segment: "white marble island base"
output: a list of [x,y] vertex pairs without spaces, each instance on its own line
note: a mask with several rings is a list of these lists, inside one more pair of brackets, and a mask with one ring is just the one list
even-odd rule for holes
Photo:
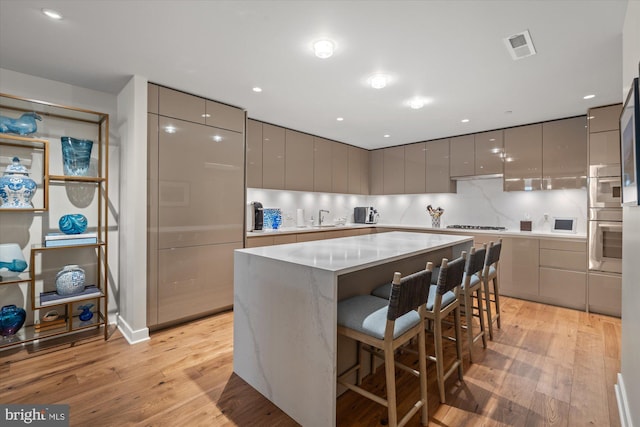
[[337,301],[358,293],[367,293],[377,286],[391,280],[394,270],[406,275],[423,268],[428,260],[439,262],[443,256],[452,258],[471,247],[472,238],[468,236],[447,235],[400,232],[385,233],[248,249],[236,250],[234,258],[234,371],[242,378],[299,423],[305,426],[334,426],[336,422],[336,379],[338,360],[336,325]]

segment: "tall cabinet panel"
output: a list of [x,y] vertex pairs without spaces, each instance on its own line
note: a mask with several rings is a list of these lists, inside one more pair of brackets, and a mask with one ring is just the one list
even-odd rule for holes
[[[384,150],[380,149],[379,150],[375,150],[370,153],[370,194],[375,195],[380,195],[384,194],[384,179],[383,175],[384,169]],[[447,156],[448,154],[448,146],[447,148]],[[447,172],[448,170],[448,162],[447,164]]]
[[332,142],[322,138],[314,137],[314,191],[319,192],[332,192],[332,170],[331,166],[332,162]]
[[348,193],[348,147],[347,145],[335,142],[331,142],[332,146],[332,192],[337,193]]
[[[173,99],[161,97],[164,89],[160,87],[159,116],[150,115],[157,123],[157,132],[149,131],[150,166],[149,171],[149,228],[149,268],[154,270],[149,273],[149,309],[148,322],[150,327],[158,327],[232,307],[233,299],[233,250],[242,247],[244,238],[244,220],[245,142],[244,133],[232,130],[241,128],[237,120],[239,114],[244,118],[243,110],[232,111],[231,107],[206,100],[209,120],[215,119],[222,128],[162,115],[177,110],[175,106],[165,104]],[[258,145],[259,126],[252,123],[254,148]],[[188,104],[189,100],[180,97],[180,105]],[[154,238],[158,250],[153,250]]]
[[449,160],[450,156],[450,143],[449,139],[443,139],[425,142],[425,147],[426,159],[425,157],[426,171],[426,176],[425,189],[426,193],[447,193],[456,192],[456,182],[451,180],[450,171],[450,164]]
[[262,123],[254,120],[248,119],[247,122],[247,129],[246,142],[247,146],[246,151],[246,166],[247,188],[263,188],[263,148]]
[[587,143],[586,116],[572,118],[547,122],[543,123],[543,176],[545,189],[580,188],[586,187],[587,167]]
[[384,155],[383,170],[383,190],[384,194],[403,194],[405,186],[404,179],[404,164],[405,160],[404,153],[404,146],[399,146],[382,149]]
[[285,189],[285,129],[274,125],[263,123],[263,188],[274,189]]
[[425,192],[426,188],[426,164],[425,143],[416,143],[416,144],[405,145],[405,193],[412,194],[420,194]]
[[504,133],[505,162],[504,167],[504,187],[505,191],[523,190],[542,190],[542,124],[529,125],[506,129]]
[[314,174],[314,161],[313,157],[314,151],[314,147],[313,136],[288,129],[285,132],[285,189],[289,190],[306,191],[312,191],[314,186],[313,184]]

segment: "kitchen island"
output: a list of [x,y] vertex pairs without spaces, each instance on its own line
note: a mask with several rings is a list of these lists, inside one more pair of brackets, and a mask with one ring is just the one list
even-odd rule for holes
[[428,260],[438,264],[443,257],[453,259],[473,245],[473,237],[448,234],[433,234],[402,232],[383,233],[325,240],[236,250],[234,256],[234,372],[303,426],[334,426],[337,393],[336,376],[343,357],[338,352],[337,327],[337,302],[354,295],[368,293],[376,287],[391,280],[396,270],[406,275],[424,268]]

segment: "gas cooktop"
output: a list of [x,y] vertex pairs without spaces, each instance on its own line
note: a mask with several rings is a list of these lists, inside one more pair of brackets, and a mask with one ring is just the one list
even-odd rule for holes
[[473,225],[449,225],[445,228],[458,229],[483,230],[490,230],[501,231],[506,230],[506,227],[493,226]]

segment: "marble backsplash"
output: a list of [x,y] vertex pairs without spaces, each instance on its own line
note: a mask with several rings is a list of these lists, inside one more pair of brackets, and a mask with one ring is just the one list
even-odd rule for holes
[[[294,227],[296,223],[296,211],[299,207],[305,210],[305,218],[317,217],[319,209],[326,209],[331,212],[324,217],[329,221],[345,216],[348,224],[353,222],[353,208],[357,206],[374,206],[380,214],[379,224],[394,224],[431,226],[431,219],[425,208],[430,204],[435,208],[440,207],[445,211],[441,219],[441,227],[453,224],[465,224],[499,226],[505,227],[511,230],[518,230],[520,220],[531,219],[534,232],[549,231],[552,217],[577,217],[577,233],[585,235],[587,228],[587,189],[503,192],[502,178],[458,180],[456,194],[424,194],[377,196],[368,196],[257,189],[247,189],[247,202],[255,200],[262,202],[265,208],[281,208],[284,227]],[[544,214],[548,214],[548,220],[545,220]]]

